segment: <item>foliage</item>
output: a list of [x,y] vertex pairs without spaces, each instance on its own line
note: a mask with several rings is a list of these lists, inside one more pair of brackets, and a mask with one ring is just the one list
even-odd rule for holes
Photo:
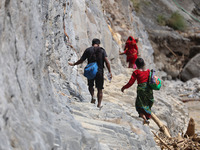
[[131,1],[133,4],[133,6],[136,12],[139,12],[140,10],[140,0],[131,0]]
[[150,1],[142,0],[130,0],[133,4],[133,6],[136,12],[139,12],[140,11],[142,6],[150,6],[151,2]]
[[174,12],[168,20],[167,23],[168,26],[173,28],[173,29],[182,31],[185,30],[186,26],[185,20],[184,20],[183,16],[181,16],[178,12]]
[[162,15],[158,15],[157,17],[157,21],[159,25],[165,26],[166,24],[167,19]]
[[144,0],[143,5],[150,6],[151,5],[151,1],[145,1]]

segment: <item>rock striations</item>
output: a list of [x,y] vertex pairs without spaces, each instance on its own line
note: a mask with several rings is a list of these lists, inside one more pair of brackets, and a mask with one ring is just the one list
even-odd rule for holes
[[[119,50],[122,50],[124,40],[131,34],[140,38],[139,43],[139,47],[141,54],[147,61],[147,67],[153,68],[153,49],[148,39],[148,35],[143,24],[131,9],[129,0],[117,1],[111,0],[107,1],[73,0],[19,0],[15,1],[7,0],[1,0],[0,5],[0,109],[0,150],[9,150],[13,149],[20,150],[87,150],[107,150],[111,149],[136,150],[155,150],[159,149],[154,141],[150,128],[157,131],[156,125],[143,126],[134,108],[135,86],[123,95],[120,92],[120,87],[128,81],[131,71],[124,68],[123,58],[119,58]],[[90,99],[85,79],[82,72],[85,63],[77,67],[68,67],[68,61],[74,62],[80,57],[86,47],[90,46],[92,38],[97,38],[101,39],[102,45],[106,50],[115,76],[111,84],[106,82],[105,89],[105,97],[102,110],[97,109],[95,106],[89,103]],[[175,120],[176,116],[187,115],[187,112],[181,102],[172,97],[167,98],[168,94],[163,90],[168,87],[164,87],[160,94],[156,92],[155,96],[157,100],[153,111],[163,120],[165,125],[169,126],[172,134],[176,133],[183,129],[188,120],[187,117],[180,117]],[[106,7],[106,5],[113,7],[117,10],[116,14],[122,16],[126,14],[123,20],[125,22],[121,24],[115,20],[115,26],[108,24],[113,12]],[[123,29],[130,25],[128,30],[123,34]],[[160,76],[167,74],[160,72]]]

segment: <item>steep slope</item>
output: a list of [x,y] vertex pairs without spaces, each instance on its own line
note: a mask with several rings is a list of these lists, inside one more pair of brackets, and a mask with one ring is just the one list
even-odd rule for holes
[[[1,131],[0,136],[1,142],[0,149],[36,149],[46,150],[53,149],[69,150],[90,149],[158,149],[155,144],[149,127],[142,125],[134,110],[134,104],[127,97],[135,98],[135,93],[130,90],[124,97],[120,94],[118,95],[120,87],[125,81],[121,77],[127,81],[131,73],[131,71],[125,69],[121,62],[124,58],[119,58],[119,50],[122,50],[124,41],[129,35],[140,36],[139,47],[142,57],[147,61],[147,67],[153,68],[153,49],[148,39],[148,35],[143,24],[140,20],[132,11],[128,0],[120,1],[102,1],[76,0],[58,1],[52,0],[18,1],[2,0],[0,4],[0,66],[1,70],[0,75],[0,82],[2,86],[0,88],[1,109],[0,114],[0,127]],[[117,88],[113,91],[109,92],[113,87],[106,86],[104,103],[105,105],[101,111],[89,103],[90,99],[85,79],[82,75],[82,70],[85,65],[85,63],[77,67],[69,67],[67,64],[68,61],[74,62],[81,56],[86,47],[91,46],[91,40],[95,37],[101,39],[102,45],[106,50],[112,67],[113,74],[116,78],[112,84]],[[163,92],[161,95],[155,94],[160,101],[156,101],[155,108],[160,110],[156,113],[170,127],[173,134],[184,128],[184,124],[187,123],[187,118],[180,118],[174,121],[174,116],[187,115],[182,104],[178,101],[175,106],[169,105],[177,100],[175,99],[169,100],[165,98],[167,94]],[[112,21],[112,16],[108,13],[115,13],[120,21]],[[167,75],[163,72],[160,72],[160,76]],[[154,126],[151,126],[152,129],[158,129]],[[126,24],[120,24],[121,20]],[[109,23],[115,22],[114,26]],[[122,97],[124,102],[120,103]],[[119,147],[121,143],[124,147]],[[118,84],[119,80],[123,81]],[[178,127],[180,123],[182,126]]]
[[[200,52],[199,47],[199,43],[200,35],[199,37],[200,25],[200,17],[199,12],[200,4],[198,0],[187,1],[187,0],[180,1],[174,0],[154,0],[150,1],[144,0],[139,1],[137,0],[133,0],[133,6],[137,12],[137,14],[140,18],[150,36],[150,40],[153,48],[154,48],[154,52],[155,64],[160,70],[164,70],[168,74],[169,78],[177,79],[178,78],[184,81],[186,81],[195,77],[200,77],[200,72],[195,71],[193,70],[199,70],[200,63],[192,63],[194,62],[189,60],[193,58]],[[170,22],[170,18],[174,15],[174,19]],[[196,61],[198,61],[199,57],[200,56],[196,57]],[[186,67],[188,66],[193,66],[193,68]]]
[[[78,149],[82,148],[89,149],[98,149],[99,145],[96,139],[87,133],[82,127],[74,118],[66,107],[60,103],[60,99],[55,97],[50,81],[48,67],[56,65],[56,61],[51,54],[52,54],[46,46],[47,44],[46,40],[51,39],[52,46],[57,39],[60,43],[64,43],[63,36],[63,28],[61,23],[58,28],[55,28],[57,19],[61,18],[61,22],[62,24],[63,8],[63,2],[51,1],[16,1],[4,0],[0,2],[0,52],[1,56],[0,61],[0,85],[1,83],[0,92],[1,101],[0,124],[1,131],[0,136],[1,141],[0,148],[2,150],[15,149],[25,150],[29,149],[42,150],[57,149],[58,146],[61,149]],[[57,50],[57,45],[53,46],[52,51]],[[60,37],[55,37],[60,31]],[[48,18],[54,19],[55,20],[49,20]],[[57,15],[52,18],[53,15]]]

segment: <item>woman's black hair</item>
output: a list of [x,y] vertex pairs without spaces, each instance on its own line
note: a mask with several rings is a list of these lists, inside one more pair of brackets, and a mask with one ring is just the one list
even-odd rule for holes
[[137,58],[135,62],[136,65],[138,69],[143,68],[145,65],[144,60],[141,58]]
[[129,40],[132,41],[133,41],[132,37],[130,35]]

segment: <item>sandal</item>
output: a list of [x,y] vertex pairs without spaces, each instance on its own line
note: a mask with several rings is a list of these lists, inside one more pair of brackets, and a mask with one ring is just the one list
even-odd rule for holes
[[95,104],[96,100],[97,99],[92,98],[91,101],[91,103]]
[[145,124],[149,125],[150,123],[150,121],[146,120],[144,120],[143,125]]
[[103,106],[98,107],[98,106],[96,107],[99,108],[100,111],[103,107]]

